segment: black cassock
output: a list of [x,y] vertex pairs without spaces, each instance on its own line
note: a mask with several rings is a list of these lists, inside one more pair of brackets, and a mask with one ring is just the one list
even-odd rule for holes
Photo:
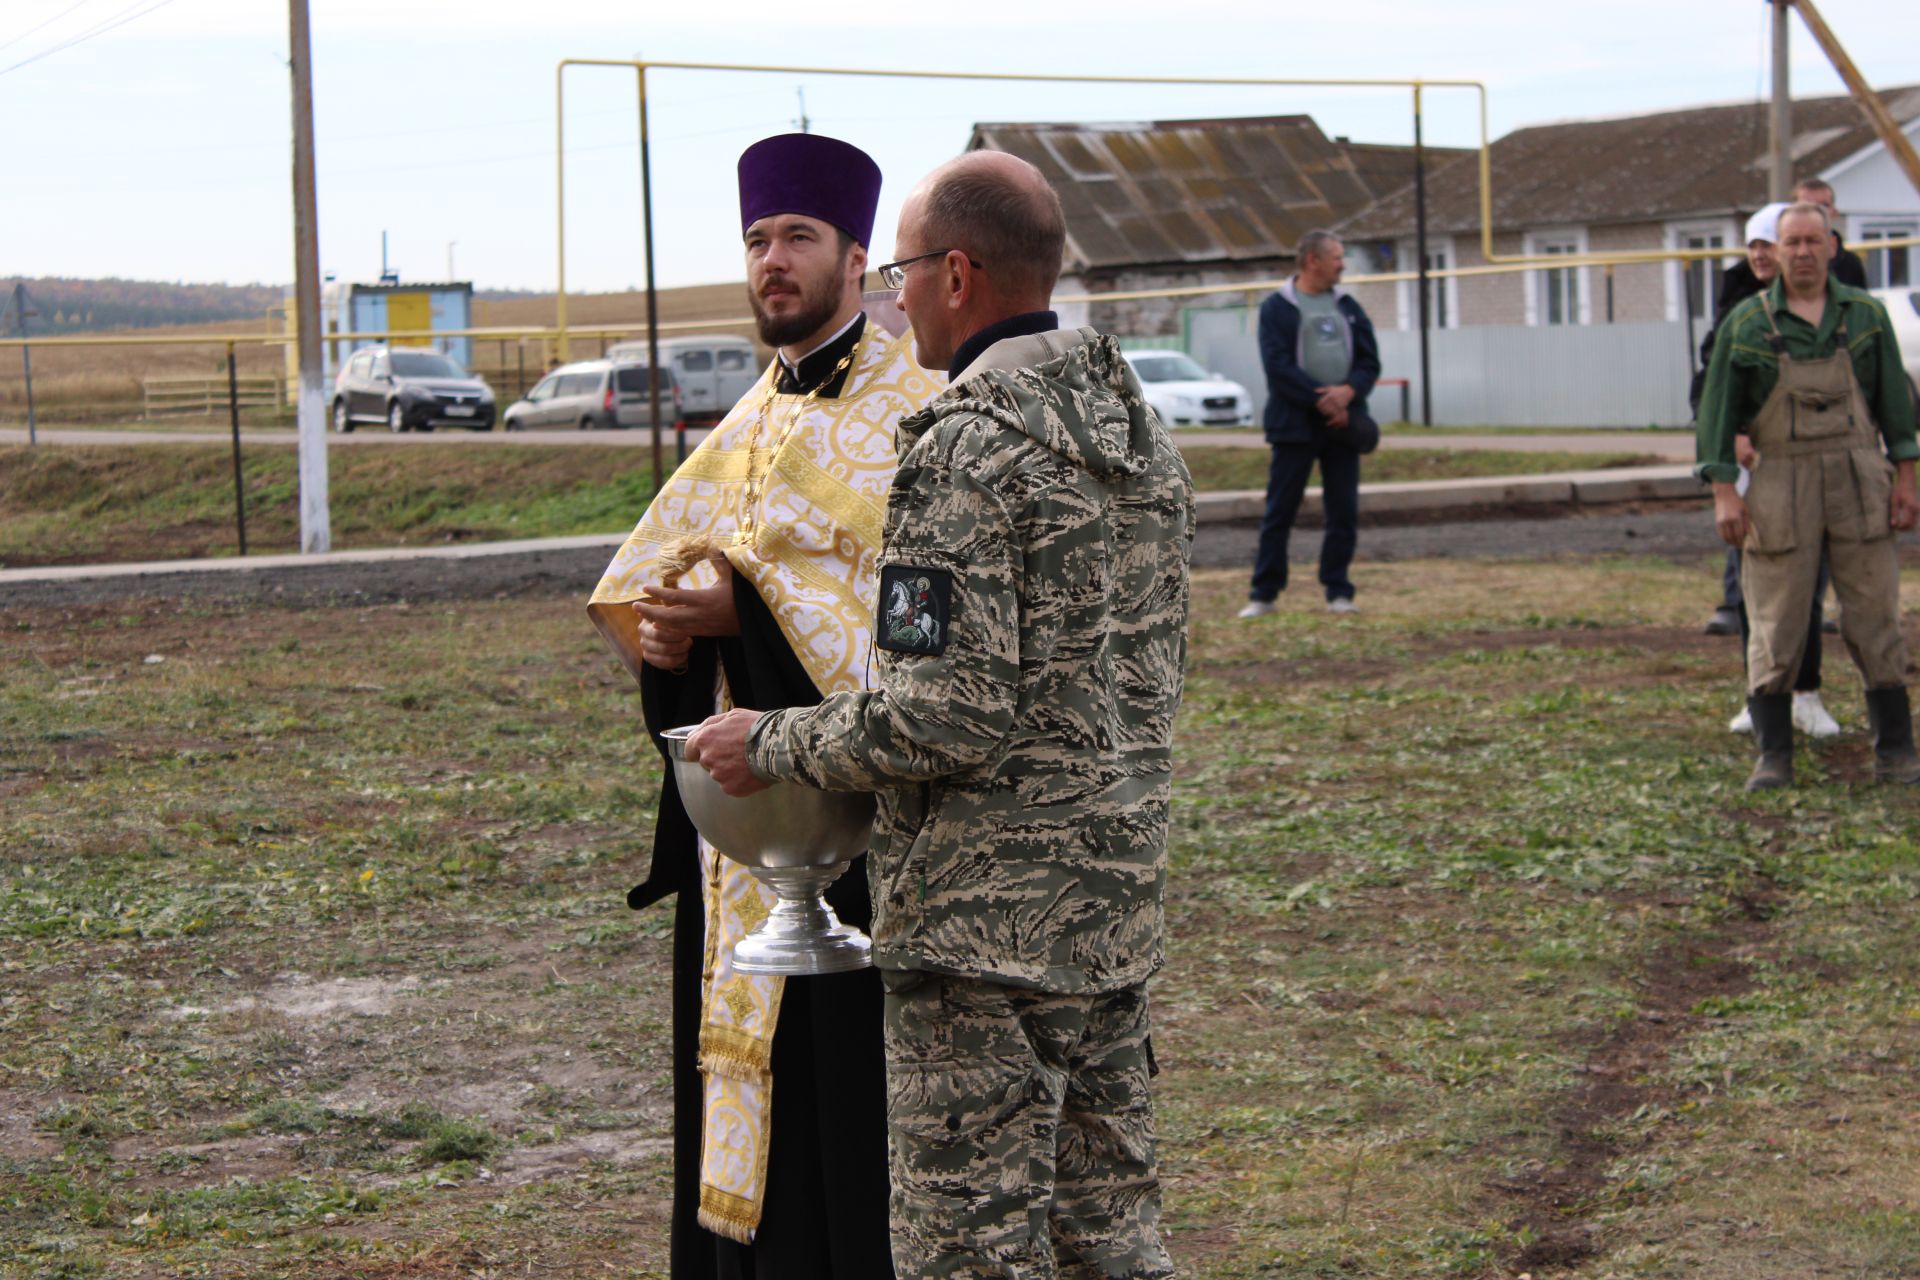
[[[628,904],[639,910],[675,894],[672,989],[674,1145],[671,1275],[674,1280],[887,1280],[892,1277],[887,1211],[888,1188],[881,986],[876,970],[786,979],[771,1053],[772,1091],[767,1184],[755,1243],[744,1246],[698,1225],[703,1087],[697,1064],[705,922],[695,835],[667,768],[648,879],[629,893]],[[656,740],[664,729],[697,723],[714,711],[715,663],[722,663],[735,706],[766,710],[818,704],[821,695],[749,580],[732,578],[741,636],[695,642],[685,675],[644,668],[642,685],[647,727]],[[864,854],[831,887],[825,897],[842,921],[867,929],[872,916]]]

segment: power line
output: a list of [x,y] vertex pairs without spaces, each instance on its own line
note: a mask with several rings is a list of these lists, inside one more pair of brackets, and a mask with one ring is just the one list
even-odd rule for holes
[[[190,177],[173,180],[125,182],[121,181],[75,184],[43,184],[33,193],[23,189],[17,193],[19,199],[43,199],[50,189],[63,195],[79,192],[145,192],[171,190],[204,190],[244,188],[283,183],[285,178],[252,173],[208,178]],[[321,176],[328,180],[361,176],[519,164],[531,160],[552,161],[555,152],[550,148],[544,150],[342,169],[324,168]],[[617,142],[567,147],[569,157],[599,152],[635,150],[637,138]],[[0,203],[16,196],[16,191],[0,191]]]
[[[284,140],[199,144],[185,146],[128,148],[88,152],[70,151],[0,155],[0,164],[45,160],[73,160],[104,159],[131,156],[176,155],[270,149],[283,152],[288,144]],[[386,129],[376,133],[325,135],[318,140],[322,146],[344,143],[532,126],[551,127],[551,120],[526,117],[517,119],[404,129]],[[763,124],[756,122],[691,133],[672,134],[654,139],[658,142],[689,140],[761,128]],[[570,111],[569,120],[615,116],[632,119],[634,107],[627,105],[615,108]],[[706,101],[723,101],[729,98],[765,96],[766,90],[750,94],[720,95]],[[629,139],[626,145],[636,145],[636,139]],[[943,115],[940,119],[961,118]]]
[[4,75],[113,30],[170,4],[174,0],[157,0],[144,9],[139,7],[146,0],[135,0],[134,4],[78,35],[0,70],[0,76]]
[[6,49],[51,25],[80,8],[91,2],[91,0],[76,0],[73,4],[17,36],[0,44],[0,50]]

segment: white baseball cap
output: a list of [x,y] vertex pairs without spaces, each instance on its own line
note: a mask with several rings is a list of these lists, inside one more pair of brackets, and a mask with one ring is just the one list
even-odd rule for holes
[[1757,239],[1777,245],[1779,239],[1778,226],[1781,214],[1791,206],[1785,202],[1775,202],[1762,207],[1747,220],[1744,243],[1750,244]]

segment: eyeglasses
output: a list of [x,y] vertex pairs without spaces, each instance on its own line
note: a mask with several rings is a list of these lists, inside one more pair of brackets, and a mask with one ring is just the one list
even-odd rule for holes
[[[956,250],[944,249],[881,265],[877,271],[883,283],[887,288],[898,290],[904,287],[907,266],[930,259],[942,257]],[[985,265],[968,257],[967,261],[974,270],[983,270]]]

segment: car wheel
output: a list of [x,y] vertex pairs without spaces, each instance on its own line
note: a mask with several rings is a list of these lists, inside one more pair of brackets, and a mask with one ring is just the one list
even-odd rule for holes
[[332,409],[332,429],[337,433],[349,433],[352,429],[352,424],[344,400],[335,400]]
[[511,415],[507,415],[502,420],[501,425],[501,429],[508,432],[519,431],[523,429],[520,419]]
[[579,424],[579,429],[583,431],[590,431],[594,429],[596,425],[594,419],[590,416],[582,418]]
[[407,430],[403,408],[399,401],[395,401],[388,406],[387,423],[389,431],[393,433],[401,433]]

